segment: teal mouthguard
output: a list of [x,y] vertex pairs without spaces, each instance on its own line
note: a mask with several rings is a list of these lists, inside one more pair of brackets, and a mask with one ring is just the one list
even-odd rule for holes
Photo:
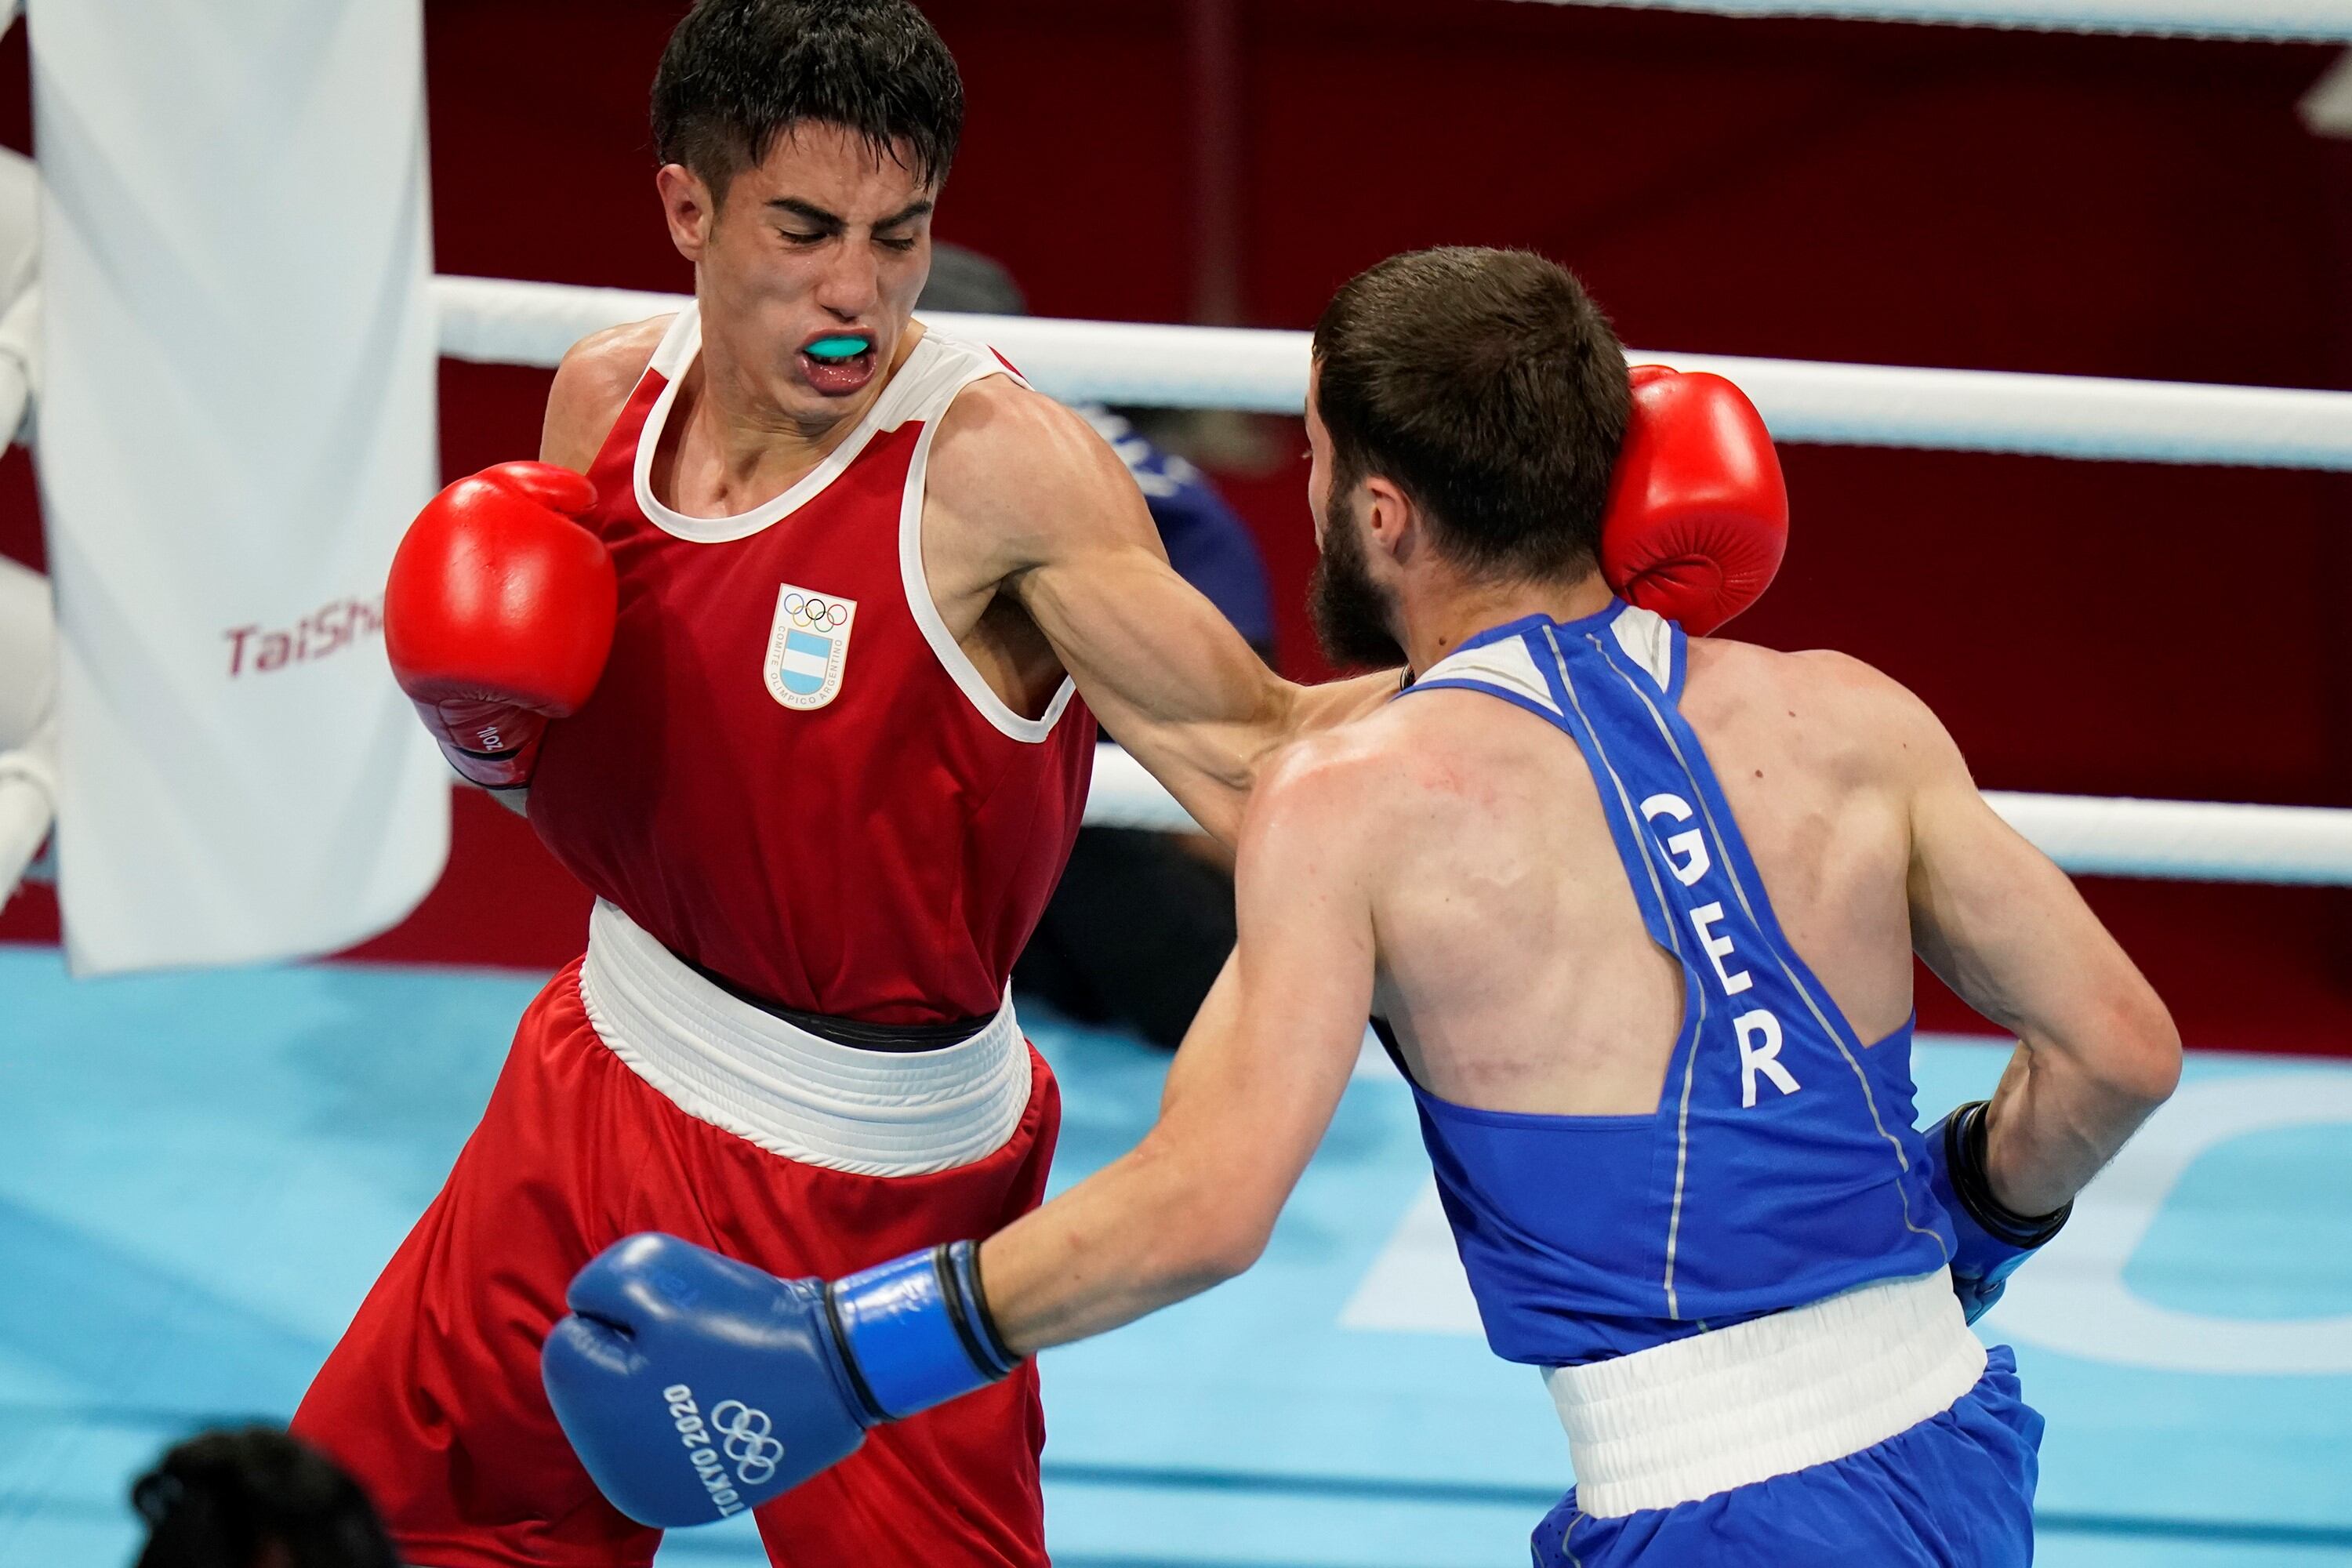
[[848,359],[865,352],[871,346],[870,340],[860,337],[835,336],[818,340],[807,345],[806,352],[815,357],[833,359]]

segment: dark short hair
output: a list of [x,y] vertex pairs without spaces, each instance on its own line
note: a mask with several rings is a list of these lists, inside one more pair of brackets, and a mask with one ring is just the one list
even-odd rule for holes
[[654,83],[650,113],[656,153],[662,163],[681,163],[709,183],[719,197],[735,174],[763,161],[780,137],[804,121],[838,125],[861,138],[878,156],[900,162],[929,188],[943,183],[959,146],[964,112],[963,87],[952,55],[922,14],[907,0],[697,0],[667,40]]
[[1374,474],[1389,479],[1428,515],[1439,553],[1486,577],[1546,579],[1580,576],[1594,565],[1610,477],[1628,421],[1632,394],[1622,351],[1609,321],[1570,271],[1524,250],[1447,247],[1398,255],[1356,276],[1339,290],[1314,330],[1318,410],[1333,447],[1335,489],[1343,495]]
[[397,1568],[397,1556],[370,1500],[357,1482],[316,1449],[276,1427],[258,1426],[206,1432],[174,1446],[132,1487],[131,1501],[150,1530],[135,1568],[250,1568],[267,1546],[278,1547],[291,1568]]

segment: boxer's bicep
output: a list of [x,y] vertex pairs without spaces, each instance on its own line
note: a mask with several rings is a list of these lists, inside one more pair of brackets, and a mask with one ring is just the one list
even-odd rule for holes
[[1016,580],[1021,599],[1109,736],[1135,755],[1208,832],[1232,844],[1258,765],[1289,731],[1295,689],[1276,677],[1211,602],[1175,573],[1156,550],[1129,542],[1093,541],[1076,545]]
[[975,552],[991,563],[978,575],[1013,597],[1045,638],[1110,737],[1130,751],[1210,832],[1231,843],[1258,763],[1290,730],[1298,689],[1275,676],[1214,605],[1172,569],[1133,475],[1096,433],[1070,411],[1017,387],[983,383],[961,395],[941,426],[930,459],[930,508],[951,521],[954,537],[938,540],[943,550]]

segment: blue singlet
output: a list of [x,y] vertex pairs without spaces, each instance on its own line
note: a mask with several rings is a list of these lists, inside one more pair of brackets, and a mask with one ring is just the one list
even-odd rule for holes
[[[1686,638],[1674,624],[1620,603],[1569,624],[1529,616],[1475,637],[1405,691],[1477,690],[1537,714],[1574,742],[1589,766],[1650,936],[1682,966],[1685,1012],[1658,1106],[1647,1115],[1563,1116],[1475,1110],[1413,1087],[1442,1199],[1492,1349],[1505,1359],[1554,1367],[1586,1365],[1822,1300],[1863,1286],[1932,1274],[1951,1256],[1952,1230],[1923,1179],[1907,1024],[1882,1041],[1863,1042],[1787,938],[1699,740],[1679,710]],[[1863,1561],[1808,1555],[1795,1544],[1813,1536],[1877,1541],[1878,1563],[2023,1563],[2030,1555],[2033,1455],[2041,1421],[2017,1400],[2012,1363],[1998,1351],[1979,1386],[1942,1415],[1864,1452],[1671,1509],[1600,1521],[1568,1500],[1537,1533],[1538,1563],[1766,1561],[1741,1553],[1777,1541],[1780,1561]],[[1937,1489],[1911,1517],[1913,1483]]]

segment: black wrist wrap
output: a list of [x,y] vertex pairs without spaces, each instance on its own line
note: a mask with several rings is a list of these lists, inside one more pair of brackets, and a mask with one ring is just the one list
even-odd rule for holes
[[1944,1157],[1952,1189],[1973,1220],[1996,1239],[2019,1248],[2038,1248],[2056,1236],[2071,1215],[2072,1201],[2053,1213],[2039,1216],[2021,1215],[2000,1203],[1992,1194],[1986,1167],[1988,1101],[1980,1100],[1963,1105],[1946,1121]]
[[967,1240],[934,1249],[934,1266],[940,1276],[952,1325],[975,1367],[999,1381],[1009,1374],[1022,1360],[1008,1349],[989,1309],[981,1281],[978,1244]]

